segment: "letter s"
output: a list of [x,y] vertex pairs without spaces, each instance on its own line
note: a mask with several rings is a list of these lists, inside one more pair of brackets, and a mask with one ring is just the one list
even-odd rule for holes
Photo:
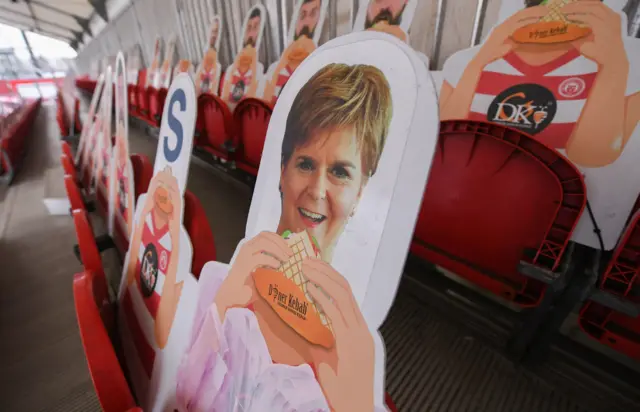
[[164,135],[164,155],[168,162],[173,162],[177,160],[181,151],[183,142],[183,129],[180,122],[173,114],[173,106],[175,102],[179,102],[179,110],[183,112],[186,110],[186,95],[182,89],[176,89],[172,95],[169,103],[167,115],[168,115],[168,126],[176,134],[177,142],[174,149],[170,149],[168,143],[168,137]]

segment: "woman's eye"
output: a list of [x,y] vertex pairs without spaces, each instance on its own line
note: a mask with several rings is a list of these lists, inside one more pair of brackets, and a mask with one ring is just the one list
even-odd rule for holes
[[351,176],[347,170],[347,169],[341,166],[336,166],[331,171],[333,175],[339,179],[345,179],[343,180],[350,179]]
[[313,163],[311,160],[307,159],[303,159],[298,162],[297,167],[299,170],[306,171],[312,171],[313,169]]

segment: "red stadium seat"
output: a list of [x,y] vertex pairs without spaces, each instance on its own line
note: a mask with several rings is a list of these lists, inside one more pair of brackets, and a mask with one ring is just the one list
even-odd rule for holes
[[73,290],[77,320],[89,371],[92,379],[96,394],[104,412],[118,412],[138,410],[134,399],[120,364],[109,334],[116,332],[112,321],[114,318],[113,309],[109,303],[103,299],[104,288],[106,284],[104,277],[89,271],[74,275]]
[[144,83],[139,84],[137,91],[138,97],[137,101],[138,107],[137,116],[141,119],[146,121],[148,117],[149,113],[149,108],[148,89],[144,85]]
[[77,185],[77,171],[73,163],[73,162],[69,156],[63,153],[60,157],[62,166],[64,171],[65,175],[68,175],[73,178]]
[[200,147],[214,156],[227,160],[232,158],[233,151],[235,147],[233,140],[235,133],[233,119],[228,107],[219,97],[206,93],[200,95],[198,99],[198,115],[203,125],[203,131],[195,143]]
[[[637,211],[629,222],[598,285],[600,290],[617,296],[622,302],[635,308],[636,313],[640,312],[640,211]],[[579,324],[585,333],[598,341],[619,351],[636,360],[640,360],[640,317],[635,317],[615,310],[594,301],[588,301],[581,310]]]
[[183,224],[190,238],[193,247],[192,266],[192,272],[197,279],[199,278],[202,268],[207,262],[216,260],[216,254],[214,238],[203,207],[200,202],[194,194],[187,190],[184,196],[184,219]]
[[422,258],[453,272],[502,297],[523,306],[536,306],[547,288],[543,282],[521,275],[518,271],[518,264],[523,261],[548,270],[557,270],[564,251],[586,203],[585,187],[580,172],[560,154],[518,131],[494,124],[474,121],[445,121],[441,123],[439,141],[428,180],[410,251]]
[[155,127],[159,127],[160,123],[165,99],[166,99],[167,90],[162,88],[158,89],[151,87],[147,89],[148,93],[148,113],[147,120],[149,124]]
[[67,155],[70,159],[74,159],[74,155],[72,151],[71,147],[66,141],[62,141],[61,144],[62,153],[65,155]]
[[271,104],[259,99],[247,98],[240,101],[233,114],[238,136],[238,146],[236,150],[236,163],[239,168],[252,175],[257,176],[267,131],[273,108]]

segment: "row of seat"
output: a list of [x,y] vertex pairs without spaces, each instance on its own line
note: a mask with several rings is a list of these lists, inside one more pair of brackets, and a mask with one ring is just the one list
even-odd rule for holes
[[[562,155],[522,133],[490,123],[463,121],[442,122],[438,148],[426,188],[411,248],[412,253],[453,272],[491,292],[522,307],[539,307],[549,286],[569,264],[570,256],[566,253],[573,232],[586,204],[586,189],[580,172]],[[259,99],[243,99],[232,113],[216,95],[204,94],[199,97],[196,146],[218,158],[233,162],[240,169],[253,176],[257,175],[272,107]],[[634,306],[640,298],[640,243],[636,218],[630,221],[606,269],[599,274],[598,289]],[[636,359],[640,359],[640,321],[629,308],[626,314],[589,300],[582,309],[580,324],[588,335]],[[143,88],[145,73],[142,69],[138,85],[129,87],[129,105],[131,115],[158,126],[166,92]],[[91,90],[94,84],[86,78],[76,80],[79,87]],[[522,266],[533,267],[533,271],[521,270]],[[147,113],[154,113],[153,121]]]
[[25,102],[21,105],[13,110],[0,120],[0,178],[10,184],[13,180],[21,165],[26,152],[30,131],[41,104],[41,100],[39,99]]

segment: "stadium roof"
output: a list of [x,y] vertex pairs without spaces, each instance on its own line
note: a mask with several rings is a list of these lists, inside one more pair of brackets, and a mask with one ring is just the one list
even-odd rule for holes
[[92,33],[92,19],[100,18],[106,22],[109,22],[105,0],[4,0],[0,2],[0,23],[4,23],[21,29],[30,31],[62,40],[68,43],[72,48],[77,49],[87,36],[94,37],[96,33]]

